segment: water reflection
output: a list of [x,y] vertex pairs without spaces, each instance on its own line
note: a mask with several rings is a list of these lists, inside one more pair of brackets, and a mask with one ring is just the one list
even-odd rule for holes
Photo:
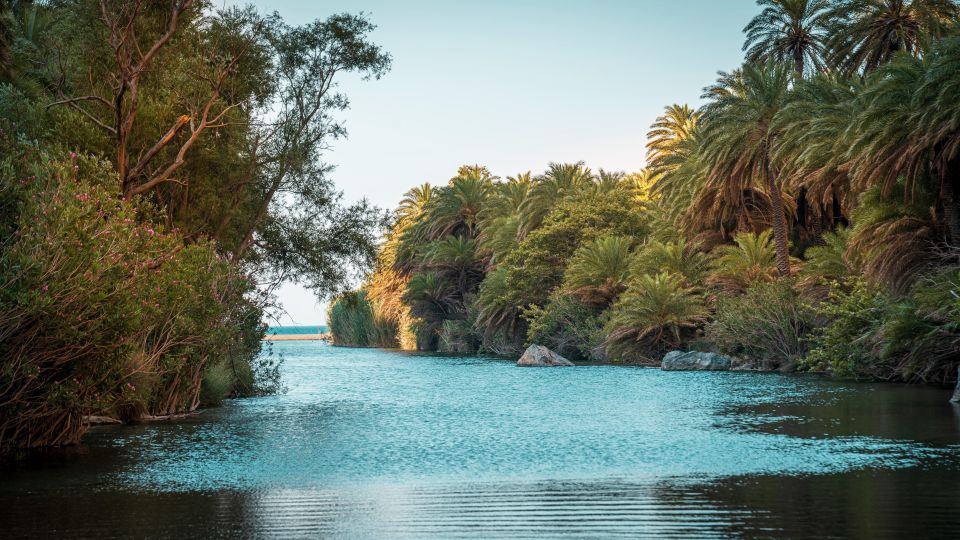
[[68,493],[0,496],[0,522],[5,524],[4,537],[56,536],[66,538],[156,537],[264,537],[419,538],[634,537],[697,538],[789,536],[793,537],[950,538],[958,532],[955,512],[960,505],[960,477],[927,470],[901,470],[790,477],[741,477],[705,482],[671,479],[647,483],[601,482],[561,482],[470,484],[417,486],[367,486],[346,490],[277,490],[170,493],[97,491],[78,497]]
[[3,537],[237,537],[453,538],[592,537],[959,537],[956,515],[960,503],[960,409],[945,404],[950,392],[931,388],[842,383],[817,378],[743,373],[666,373],[655,370],[597,367],[562,370],[522,370],[505,362],[326,348],[293,342],[277,345],[287,350],[288,395],[237,401],[194,418],[172,423],[97,429],[82,448],[45,454],[0,472],[0,523]]

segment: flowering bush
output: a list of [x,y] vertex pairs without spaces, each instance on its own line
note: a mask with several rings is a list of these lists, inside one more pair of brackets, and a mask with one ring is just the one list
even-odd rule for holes
[[[212,368],[220,374],[220,392],[253,393],[253,373],[262,334],[259,308],[248,299],[252,286],[206,242],[188,243],[179,233],[147,220],[153,209],[120,199],[114,174],[108,164],[71,153],[59,158],[41,156],[27,168],[7,160],[0,182],[0,205],[8,210],[0,260],[0,449],[76,443],[83,431],[83,416],[94,413],[109,414],[128,421],[145,414],[171,414],[194,410],[199,404],[203,382]],[[224,371],[230,373],[230,385],[222,385]]]

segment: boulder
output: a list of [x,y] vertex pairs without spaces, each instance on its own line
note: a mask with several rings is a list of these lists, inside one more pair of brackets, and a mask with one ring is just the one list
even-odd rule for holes
[[517,362],[517,366],[528,367],[545,367],[574,366],[574,364],[568,360],[544,346],[538,345],[530,345]]
[[661,368],[666,371],[723,371],[731,369],[732,363],[729,357],[715,353],[708,353],[693,351],[688,352],[678,351],[672,351],[663,357]]
[[954,403],[960,404],[960,366],[958,366],[958,378],[957,385],[955,389],[954,393],[950,401]]

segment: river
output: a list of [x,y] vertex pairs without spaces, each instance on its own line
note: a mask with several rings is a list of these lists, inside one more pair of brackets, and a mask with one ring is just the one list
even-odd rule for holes
[[287,392],[276,396],[232,401],[191,418],[174,422],[93,428],[80,448],[45,453],[0,472],[0,525],[3,537],[118,537],[551,538],[667,537],[688,538],[769,537],[957,538],[960,534],[960,410],[948,404],[949,391],[931,387],[840,382],[814,376],[744,373],[688,373],[613,366],[525,369],[503,360],[419,355],[389,351],[335,348],[315,342],[280,342]]

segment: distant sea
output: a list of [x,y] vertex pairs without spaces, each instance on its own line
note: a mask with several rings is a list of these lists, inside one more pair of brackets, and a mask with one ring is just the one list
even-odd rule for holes
[[267,333],[271,335],[280,334],[321,334],[325,333],[329,330],[326,325],[317,325],[313,326],[270,326]]

